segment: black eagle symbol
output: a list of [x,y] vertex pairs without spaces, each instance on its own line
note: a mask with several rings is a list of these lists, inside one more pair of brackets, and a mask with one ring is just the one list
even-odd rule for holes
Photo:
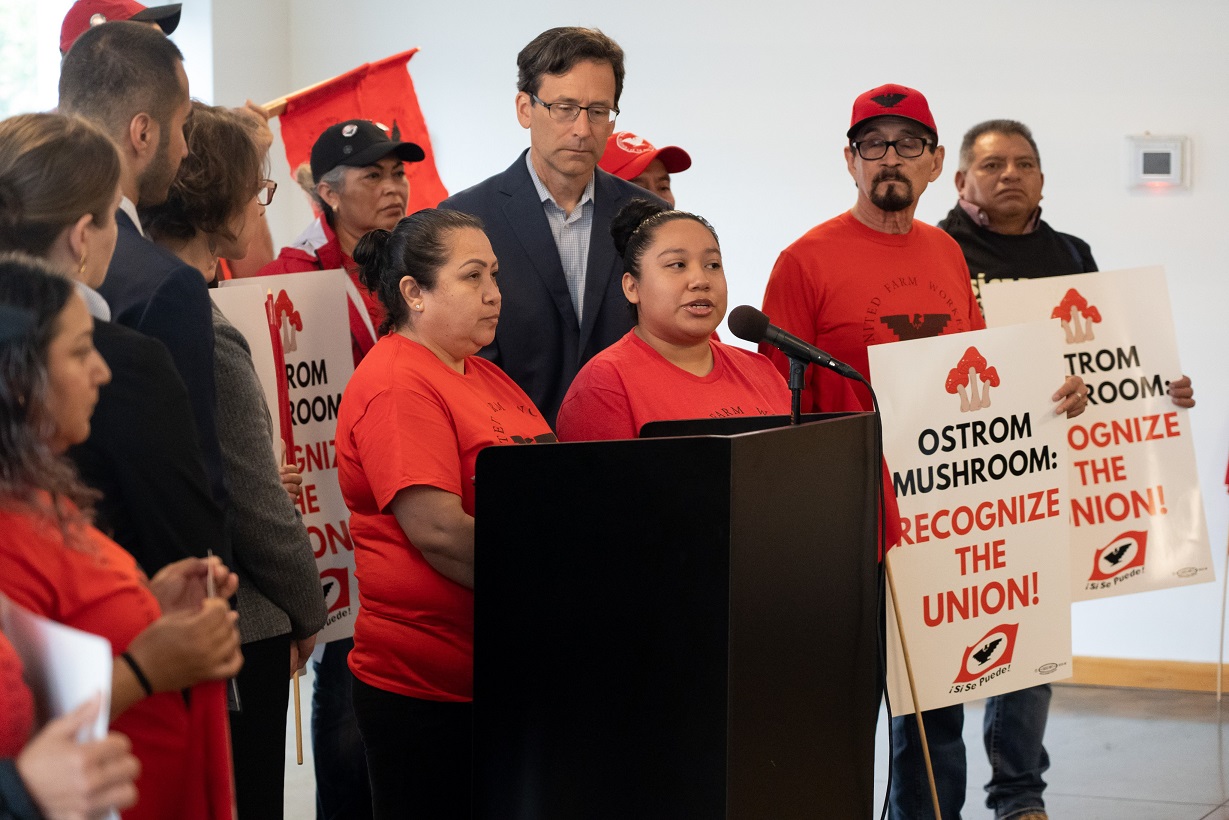
[[1103,555],[1104,560],[1111,565],[1117,565],[1123,558],[1130,546],[1130,542],[1126,542]]
[[889,108],[893,107],[906,98],[907,94],[894,93],[892,94],[884,94],[876,96],[870,99],[882,106]]
[[329,581],[324,584],[322,588],[323,594],[326,601],[331,590],[335,583],[334,581]]
[[950,314],[913,314],[882,316],[879,320],[888,327],[896,336],[898,340],[904,341],[922,338],[927,338],[939,335],[945,328],[951,319]]
[[997,646],[1003,641],[1001,637],[990,642],[973,654],[974,659],[981,665],[988,662]]

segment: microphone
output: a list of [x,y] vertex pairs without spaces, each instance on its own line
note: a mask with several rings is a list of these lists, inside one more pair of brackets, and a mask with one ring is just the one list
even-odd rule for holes
[[828,368],[847,378],[865,382],[860,373],[847,364],[836,359],[820,349],[770,323],[769,318],[762,312],[747,304],[735,308],[730,312],[727,324],[730,331],[738,338],[754,343],[766,342],[776,347],[788,357],[814,363]]

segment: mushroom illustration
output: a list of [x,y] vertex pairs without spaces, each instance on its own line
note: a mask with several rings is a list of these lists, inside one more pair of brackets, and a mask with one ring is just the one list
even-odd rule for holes
[[[1060,319],[1068,344],[1092,340],[1094,336],[1091,324],[1101,322],[1101,315],[1096,307],[1088,304],[1086,299],[1073,287],[1067,291],[1059,305],[1052,310],[1051,317]],[[1081,325],[1080,317],[1086,321]]]
[[278,318],[280,319],[284,351],[289,352],[297,350],[296,331],[302,331],[303,327],[300,313],[295,309],[292,301],[285,290],[281,290],[275,303]]

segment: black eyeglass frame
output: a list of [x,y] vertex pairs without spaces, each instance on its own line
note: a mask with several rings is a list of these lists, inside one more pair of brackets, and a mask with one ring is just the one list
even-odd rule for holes
[[[553,103],[546,103],[535,94],[530,94],[531,101],[535,104],[541,106],[546,109],[550,118],[555,121],[571,123],[578,119],[581,111],[584,111],[591,125],[600,126],[613,125],[621,112],[617,107],[602,105],[581,106],[574,103],[558,101]],[[592,112],[594,110],[606,110],[609,118],[595,121]],[[575,114],[569,118],[565,116],[562,118],[555,113],[554,109],[563,105],[562,112],[574,110]]]
[[[889,149],[894,149],[899,157],[903,159],[912,159],[922,156],[930,146],[938,145],[936,141],[928,137],[907,136],[894,140],[884,140],[877,138],[866,140],[850,140],[850,145],[862,159],[870,161],[881,159],[887,155]],[[862,147],[868,142],[883,142],[883,152],[875,156],[867,156]],[[905,153],[900,148],[901,143],[915,140],[921,143],[917,153]]]

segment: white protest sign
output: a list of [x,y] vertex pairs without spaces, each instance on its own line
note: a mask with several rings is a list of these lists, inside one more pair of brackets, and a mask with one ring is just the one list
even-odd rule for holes
[[[1045,324],[993,329],[869,347],[870,366],[882,413],[885,455],[899,502],[902,542],[889,555],[921,709],[931,709],[1020,689],[1071,675],[1071,645],[1067,510],[1066,419],[1056,416],[1050,397],[1063,379],[1055,360],[1061,343],[1048,337]],[[913,711],[894,611],[887,617],[889,695],[894,713]]]
[[981,292],[988,320],[996,326],[1050,319],[1050,336],[1060,341],[1063,372],[1081,376],[1089,387],[1089,406],[1069,429],[1071,505],[1071,581],[1074,600],[1085,600],[1212,581],[1212,561],[1198,480],[1188,411],[1174,406],[1164,390],[1181,372],[1164,269],[1153,267],[1026,280],[985,283]]
[[[248,341],[266,394],[276,396],[276,375],[269,371],[273,360],[271,339],[265,309],[267,291],[272,290],[280,326],[289,391],[289,405],[295,446],[292,455],[304,477],[303,490],[298,501],[315,555],[328,611],[327,623],[318,640],[322,643],[352,636],[358,605],[352,540],[348,526],[349,515],[338,484],[334,443],[337,410],[346,385],[354,369],[349,327],[346,274],[341,269],[285,274],[227,281],[227,291],[250,292],[250,304],[232,315],[221,299],[217,304]],[[269,409],[277,421],[276,399]],[[255,352],[258,346],[263,349],[259,360]]]

